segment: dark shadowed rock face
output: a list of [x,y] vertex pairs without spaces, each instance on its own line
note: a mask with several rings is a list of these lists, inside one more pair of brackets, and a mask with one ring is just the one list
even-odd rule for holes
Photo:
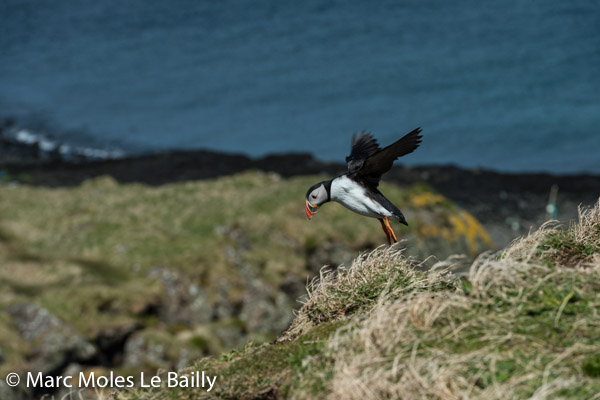
[[12,317],[21,336],[31,344],[31,365],[34,370],[49,373],[59,370],[71,360],[85,361],[95,356],[97,349],[77,333],[75,329],[62,321],[45,309],[33,304],[18,304],[9,307],[7,311]]

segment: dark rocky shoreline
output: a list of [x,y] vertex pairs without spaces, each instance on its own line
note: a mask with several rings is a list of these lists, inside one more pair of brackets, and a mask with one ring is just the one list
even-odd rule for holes
[[[600,176],[586,174],[561,176],[544,173],[503,173],[482,169],[464,169],[454,166],[431,166],[409,167],[396,165],[383,179],[403,185],[427,184],[471,213],[483,223],[498,246],[506,245],[515,236],[526,234],[530,229],[538,226],[548,219],[546,208],[551,188],[554,184],[558,189],[557,218],[565,223],[576,218],[578,205],[593,205],[600,195]],[[202,150],[190,151],[173,151],[125,158],[96,161],[79,160],[75,162],[45,156],[27,146],[15,150],[15,144],[3,142],[0,148],[0,169],[5,179],[36,185],[59,187],[78,185],[87,179],[107,174],[122,183],[141,183],[149,185],[159,185],[176,182],[216,178],[251,169],[273,172],[285,177],[312,174],[321,174],[325,177],[345,173],[345,164],[320,161],[309,154],[303,153],[277,154],[255,159],[239,154],[229,154]]]

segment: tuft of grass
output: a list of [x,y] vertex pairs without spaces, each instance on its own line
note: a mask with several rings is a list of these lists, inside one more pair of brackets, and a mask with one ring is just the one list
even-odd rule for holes
[[456,290],[456,283],[448,278],[445,272],[435,272],[425,273],[417,269],[418,264],[412,260],[403,256],[403,250],[381,247],[372,252],[359,255],[348,269],[341,266],[334,272],[327,268],[322,269],[319,277],[314,278],[307,287],[308,299],[297,314],[290,328],[277,340],[282,341],[291,339],[309,330],[314,326],[326,322],[346,319],[357,313],[369,310],[388,292],[399,292],[410,293],[416,291]]
[[555,261],[563,265],[571,265],[584,264],[590,260],[600,249],[600,240],[588,240],[580,241],[574,236],[570,230],[561,230],[548,233],[545,240],[541,242],[537,248],[536,255],[550,262]]
[[501,258],[513,258],[521,261],[543,263],[550,266],[556,264],[567,267],[592,266],[600,264],[600,201],[593,207],[579,208],[579,221],[573,224],[566,229],[552,221],[545,224],[537,231],[523,238],[518,239],[502,253]]

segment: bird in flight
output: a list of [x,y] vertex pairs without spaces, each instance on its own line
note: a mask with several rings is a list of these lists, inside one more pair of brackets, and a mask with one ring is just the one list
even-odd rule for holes
[[402,212],[377,189],[382,175],[390,169],[396,159],[412,152],[421,144],[421,129],[417,128],[394,143],[382,149],[378,145],[377,140],[369,133],[363,132],[358,135],[354,134],[352,142],[351,153],[346,159],[348,169],[347,173],[327,181],[320,182],[310,187],[307,192],[305,209],[307,218],[310,220],[324,203],[335,201],[354,212],[368,217],[377,218],[380,222],[389,244],[393,241],[397,243],[397,238],[390,224],[389,219],[408,225]]

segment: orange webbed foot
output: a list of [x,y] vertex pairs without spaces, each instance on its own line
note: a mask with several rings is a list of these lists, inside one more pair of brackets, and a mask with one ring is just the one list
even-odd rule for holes
[[[395,244],[396,242],[397,244],[397,238],[391,226],[388,218],[386,217],[385,216],[384,220],[389,233],[391,236]],[[388,241],[389,243],[389,239],[388,237]]]
[[390,244],[391,246],[391,239],[390,234],[387,228],[386,223],[385,225],[383,219],[380,218],[379,220],[381,224],[383,230],[386,235],[387,241],[389,246]]

